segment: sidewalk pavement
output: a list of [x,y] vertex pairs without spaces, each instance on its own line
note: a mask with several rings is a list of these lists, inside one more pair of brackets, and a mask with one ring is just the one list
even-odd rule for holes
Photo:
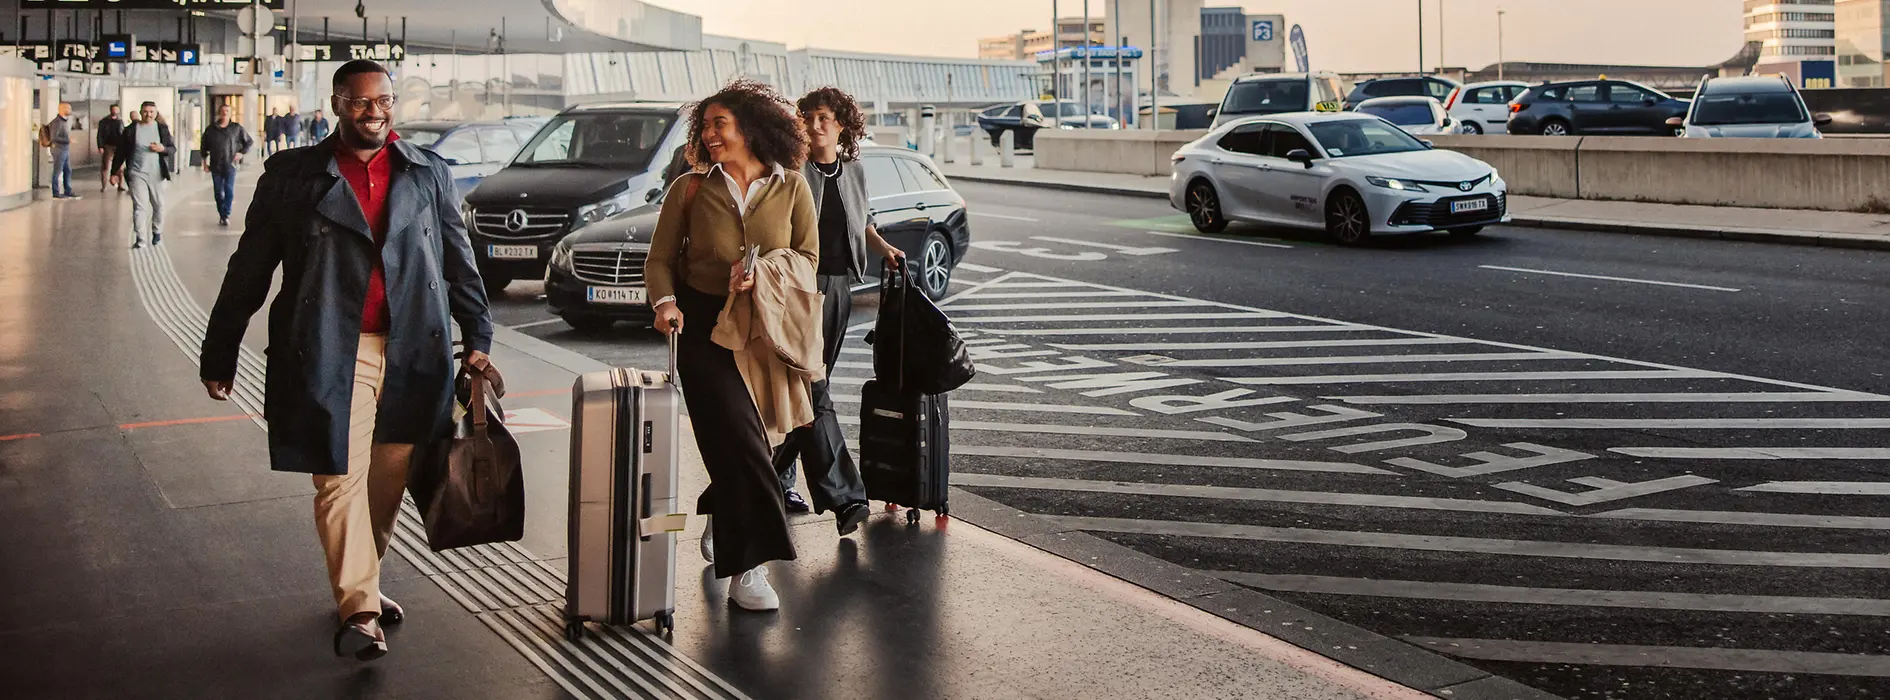
[[[1510,212],[1517,226],[1667,236],[1711,238],[1817,246],[1890,250],[1890,216],[1859,213],[1662,204],[1655,203],[1561,199],[1518,195],[1510,197]],[[995,153],[981,144],[983,166],[971,166],[962,151],[953,164],[938,162],[944,175],[958,180],[1166,199],[1170,178],[1133,175],[1035,169],[1032,156],[1018,155],[1015,168],[1002,168]]]

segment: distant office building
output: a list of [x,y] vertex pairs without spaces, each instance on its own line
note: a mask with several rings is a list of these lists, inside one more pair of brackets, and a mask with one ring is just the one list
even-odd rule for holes
[[1247,43],[1249,34],[1244,9],[1240,7],[1208,7],[1201,10],[1200,55],[1197,78],[1202,80],[1214,78],[1224,70],[1239,65],[1246,55]]
[[1890,28],[1886,23],[1884,3],[1879,0],[1841,0],[1835,4],[1835,37],[1838,87],[1885,87],[1886,30]]
[[1810,59],[1828,59],[1837,54],[1837,13],[1834,7],[1847,3],[1834,0],[1744,0],[1745,41],[1761,43],[1760,64],[1793,62]]
[[[979,39],[979,58],[993,60],[1034,60],[1036,54],[1053,50],[1051,32],[1031,29],[1025,29],[1015,34]],[[1084,47],[1083,17],[1064,17],[1058,21],[1059,32],[1054,49]],[[1100,16],[1090,18],[1089,46],[1110,45],[1111,41],[1105,20]]]

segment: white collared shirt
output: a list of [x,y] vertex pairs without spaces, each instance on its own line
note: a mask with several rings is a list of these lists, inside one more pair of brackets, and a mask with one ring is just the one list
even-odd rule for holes
[[720,173],[731,196],[737,205],[738,212],[744,220],[750,209],[749,204],[766,185],[773,181],[785,179],[785,169],[776,163],[769,174],[750,183],[746,192],[742,192],[734,177],[725,170],[721,163],[716,163],[709,171],[710,175]]

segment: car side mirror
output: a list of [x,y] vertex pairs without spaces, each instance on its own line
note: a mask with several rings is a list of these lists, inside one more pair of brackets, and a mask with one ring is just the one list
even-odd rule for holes
[[1813,116],[1813,124],[1820,127],[1829,125],[1834,121],[1831,115],[1827,113],[1819,113]]
[[1656,105],[1657,101],[1652,98],[1646,98],[1643,103],[1644,106],[1651,107]]
[[1313,156],[1307,149],[1294,149],[1285,154],[1288,160],[1293,162],[1302,163],[1305,167],[1310,169],[1313,165]]
[[1045,122],[1045,118],[1040,115],[1027,115],[1020,121],[1024,126],[1033,127],[1042,127]]
[[1434,149],[1435,145],[1433,141],[1429,140],[1419,140],[1427,149]]
[[452,166],[463,165],[467,164],[455,158],[448,157],[444,157],[443,159],[447,165]]
[[1442,126],[1447,127],[1452,126],[1454,122],[1450,117],[1446,116],[1442,122]]
[[663,194],[664,190],[660,188],[651,188],[646,195],[646,201],[653,202],[660,198]]
[[1665,124],[1670,127],[1684,127],[1685,121],[1683,117],[1673,117],[1666,120]]

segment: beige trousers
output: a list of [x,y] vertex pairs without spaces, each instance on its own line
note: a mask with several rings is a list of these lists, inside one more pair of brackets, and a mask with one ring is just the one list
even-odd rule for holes
[[360,613],[380,611],[380,564],[392,538],[401,505],[414,446],[410,444],[374,444],[373,439],[385,363],[386,335],[362,334],[360,341],[350,407],[347,474],[339,476],[314,475],[314,512],[318,534],[324,549],[334,597],[343,620]]

